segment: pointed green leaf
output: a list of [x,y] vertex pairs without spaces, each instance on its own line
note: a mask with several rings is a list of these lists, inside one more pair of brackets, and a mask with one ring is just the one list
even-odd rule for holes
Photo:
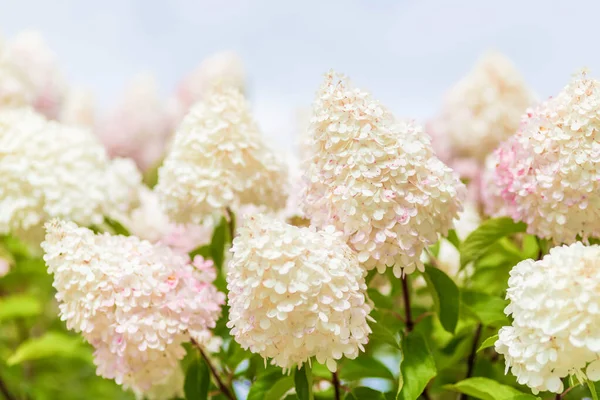
[[41,359],[51,357],[77,358],[92,362],[92,354],[90,349],[84,345],[82,339],[76,336],[70,336],[66,334],[58,332],[47,332],[42,336],[29,339],[23,342],[7,360],[7,365],[14,365],[25,361]]
[[359,387],[354,389],[350,392],[345,395],[344,400],[386,400],[384,393],[378,391],[368,387]]
[[362,354],[357,358],[353,360],[347,360],[340,369],[339,375],[340,379],[349,381],[358,380],[365,378],[380,378],[392,380],[395,379],[393,375],[385,365],[376,359],[367,355]]
[[513,234],[526,231],[527,225],[522,222],[516,223],[511,218],[506,217],[502,218],[490,219],[484,222],[474,231],[470,234],[460,246],[461,260],[461,266],[464,266],[471,262],[476,260],[484,254],[490,246],[503,237]]
[[0,299],[0,322],[11,319],[18,318],[34,317],[40,315],[42,312],[42,304],[40,299],[32,295],[22,294],[16,294]]
[[371,327],[372,332],[369,337],[370,341],[380,341],[388,344],[394,347],[399,349],[400,347],[398,340],[393,334],[380,323],[376,322],[369,322],[369,326]]
[[455,384],[445,385],[444,388],[471,396],[478,399],[487,400],[535,400],[539,398],[536,396],[522,392],[510,386],[501,384],[491,379],[480,377],[475,377],[466,379]]
[[437,373],[434,359],[423,336],[419,333],[414,331],[406,335],[402,340],[403,359],[400,365],[401,380],[402,384],[399,389],[396,400],[416,400],[423,392],[430,380],[435,377]]
[[496,335],[491,336],[484,340],[477,351],[478,352],[487,348],[492,347],[496,344],[495,343],[498,339],[498,334],[494,334]]
[[499,297],[479,292],[464,290],[461,293],[461,300],[463,306],[473,313],[474,316],[485,326],[499,327],[509,325],[510,321],[504,312],[504,310],[508,304],[508,302]]
[[434,303],[436,312],[442,325],[447,332],[454,334],[458,320],[460,305],[460,297],[459,290],[454,281],[441,270],[434,267],[426,266],[424,275],[431,293]]
[[313,400],[314,398],[312,391],[312,376],[310,367],[305,363],[300,370],[296,369],[294,373],[294,380],[296,392],[297,396],[299,400]]
[[186,400],[206,400],[208,397],[208,393],[210,385],[210,371],[204,359],[197,357],[189,366],[186,373],[184,385],[184,389]]

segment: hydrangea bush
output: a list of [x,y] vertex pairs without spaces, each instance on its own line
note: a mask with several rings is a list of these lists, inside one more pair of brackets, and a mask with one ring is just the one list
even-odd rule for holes
[[[292,400],[451,399],[518,400],[598,398],[600,375],[600,140],[600,83],[582,72],[555,96],[537,105],[510,62],[497,54],[484,59],[450,94],[441,115],[425,129],[416,121],[399,119],[369,92],[354,86],[346,76],[328,71],[315,97],[297,156],[286,158],[262,136],[244,92],[245,73],[239,56],[225,52],[206,60],[180,84],[171,99],[161,100],[150,77],[135,81],[122,102],[97,125],[90,95],[62,80],[57,62],[36,35],[0,44],[0,393],[7,399]],[[454,170],[463,161],[486,169],[481,177]]]

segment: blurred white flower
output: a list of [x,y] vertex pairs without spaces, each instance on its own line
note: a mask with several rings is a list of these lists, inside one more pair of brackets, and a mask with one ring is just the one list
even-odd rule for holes
[[222,84],[234,87],[243,93],[245,90],[245,85],[246,77],[244,65],[239,55],[232,51],[223,51],[211,55],[204,59],[197,68],[184,78],[178,87],[175,98],[176,108],[175,112],[179,115],[178,120],[180,120],[190,109],[196,102],[204,100],[214,84]]
[[446,235],[460,209],[465,188],[456,175],[433,154],[429,138],[420,127],[408,122],[398,120],[368,93],[352,87],[347,78],[329,71],[315,99],[309,135],[312,139],[312,156],[308,163],[305,174],[308,185],[304,202],[305,215],[318,227],[332,224],[343,233],[350,247],[358,253],[358,259],[369,269],[377,268],[379,272],[384,272],[387,266],[392,266],[396,276],[423,268],[420,256],[424,248],[438,240],[438,234]]
[[59,121],[64,124],[94,129],[96,121],[94,97],[91,91],[78,87],[73,87],[68,90],[59,118]]
[[[10,104],[19,106],[30,105],[48,118],[55,119],[59,117],[67,88],[66,82],[59,67],[56,56],[48,47],[40,33],[35,31],[24,31],[5,43],[4,47],[0,46],[0,100],[4,97],[5,93],[22,96],[24,101],[19,101],[15,104]],[[6,81],[2,79],[12,74],[13,79]],[[7,70],[13,72],[6,75]]]
[[554,247],[541,261],[525,260],[516,265],[511,272],[507,294],[510,303],[505,312],[513,317],[513,324],[502,328],[495,346],[497,352],[504,355],[507,369],[511,369],[520,384],[527,385],[536,393],[547,390],[559,394],[564,390],[561,379],[571,375],[596,381],[600,380],[600,294],[600,246],[584,246],[580,241],[569,246]]
[[101,224],[105,216],[116,210],[126,211],[137,203],[137,189],[132,187],[140,184],[140,175],[126,160],[109,161],[102,146],[89,130],[66,126],[50,121],[29,109],[8,109],[0,112],[0,209],[0,234],[11,233],[34,243],[39,243],[43,236],[42,224],[53,217],[68,219],[87,226]]
[[155,78],[149,74],[141,74],[136,76],[125,90],[121,101],[99,125],[98,133],[108,152],[112,156],[128,157],[133,159],[141,170],[145,170],[155,165],[164,154],[169,136],[172,130],[172,122],[168,113],[167,106],[160,98]]
[[159,195],[163,209],[174,222],[199,224],[212,214],[224,214],[227,207],[237,210],[243,204],[264,205],[269,211],[285,208],[287,193],[287,173],[285,164],[262,137],[243,96],[237,89],[229,86],[216,85],[204,101],[195,105],[179,126],[169,153],[159,171],[158,183],[155,189]]
[[560,93],[526,114],[517,133],[506,141],[488,160],[488,170],[485,175],[484,196],[487,212],[495,216],[507,215],[518,221],[528,223],[527,233],[552,240],[556,243],[571,243],[577,240],[600,236],[600,81],[589,79],[585,73],[577,76]]
[[[457,83],[447,94],[440,115],[432,121],[428,131],[433,135],[433,145],[444,161],[450,162],[456,159],[474,159],[480,162],[504,140],[516,132],[522,115],[533,100],[533,96],[520,74],[510,60],[501,53],[489,52],[480,59],[469,74]],[[446,157],[441,156],[446,152]]]
[[[46,224],[46,240],[41,244],[45,252],[44,258],[49,272],[54,275],[53,285],[57,291],[61,319],[66,321],[67,328],[82,333],[85,339],[96,348],[95,359],[99,374],[139,393],[151,392],[156,385],[163,385],[179,367],[179,361],[185,354],[182,344],[192,337],[205,335],[205,331],[214,327],[226,298],[205,278],[210,276],[195,269],[187,256],[177,254],[165,245],[155,245],[132,236],[95,235],[92,231],[77,226],[73,223],[54,220]],[[171,395],[179,392],[181,388],[173,388]]]
[[0,257],[0,277],[2,277],[6,275],[10,271],[11,265],[10,261],[7,259]]
[[318,232],[313,229],[294,227],[274,218],[261,215],[256,215],[249,218],[245,226],[239,229],[232,248],[233,257],[229,265],[228,282],[230,311],[228,324],[235,339],[242,347],[267,358],[272,358],[272,363],[286,369],[308,362],[312,356],[332,370],[336,370],[337,361],[343,357],[356,358],[367,342],[371,330],[367,323],[368,315],[372,308],[366,296],[365,271],[361,268],[355,255],[332,229]]

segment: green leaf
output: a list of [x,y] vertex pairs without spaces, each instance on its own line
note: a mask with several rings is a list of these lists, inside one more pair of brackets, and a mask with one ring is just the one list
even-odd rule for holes
[[297,396],[299,400],[312,400],[314,399],[312,391],[312,376],[310,368],[305,362],[300,370],[295,370],[294,375],[294,380],[296,392]]
[[359,387],[352,390],[352,392],[347,393],[344,399],[347,400],[386,400],[385,396],[383,393],[368,387]]
[[536,396],[522,392],[510,386],[503,385],[491,379],[480,377],[476,377],[466,379],[455,384],[445,385],[443,388],[468,395],[483,400],[535,400],[539,398]]
[[105,223],[110,227],[114,234],[118,235],[129,236],[130,236],[130,232],[119,222],[113,219],[106,217],[105,218]]
[[487,348],[494,346],[496,341],[498,340],[498,334],[494,334],[496,335],[491,336],[484,340],[477,351],[478,352]]
[[386,328],[380,323],[376,322],[370,322],[369,325],[371,328],[372,332],[369,337],[371,341],[375,340],[376,341],[380,341],[388,344],[396,348],[401,349],[397,338]]
[[79,337],[71,336],[58,332],[47,332],[42,336],[29,339],[23,342],[7,360],[8,365],[15,365],[26,361],[54,357],[76,358],[91,362],[92,356],[90,349],[84,345],[82,341]]
[[185,396],[186,400],[206,400],[208,397],[208,393],[210,385],[210,374],[209,369],[205,361],[201,358],[196,358],[190,365],[187,370],[185,378],[184,387]]
[[371,288],[367,290],[368,297],[374,302],[376,308],[383,309],[393,309],[393,301],[389,296],[385,296],[376,289]]
[[294,378],[295,377],[283,374],[281,369],[269,366],[264,372],[260,373],[250,388],[247,398],[247,400],[279,400],[294,387]]
[[18,318],[34,317],[40,315],[43,309],[41,301],[39,298],[32,295],[22,294],[11,295],[0,300],[0,322],[11,319]]
[[210,249],[211,258],[214,262],[216,266],[220,269],[222,268],[226,249],[226,244],[231,240],[229,237],[229,228],[228,223],[225,217],[222,217],[219,224],[215,229],[211,240]]
[[460,240],[457,235],[456,231],[453,229],[449,231],[447,236],[446,238],[456,249],[460,249]]
[[527,227],[524,222],[515,223],[511,218],[505,217],[503,218],[490,219],[484,222],[474,231],[470,234],[460,246],[461,260],[461,266],[464,266],[471,262],[476,260],[484,254],[492,244],[503,237],[516,233],[525,232]]
[[598,400],[598,397],[594,383],[592,382],[588,379],[586,379],[586,384],[588,387],[593,400]]
[[339,375],[340,379],[346,380],[348,381],[359,380],[363,378],[380,378],[394,380],[394,376],[386,366],[378,360],[367,355],[360,355],[357,359],[346,361],[340,369]]
[[401,382],[396,400],[416,400],[423,392],[429,382],[437,373],[434,359],[423,336],[417,332],[413,331],[406,335],[402,340],[403,359],[400,364]]
[[436,312],[438,315],[441,323],[445,330],[450,333],[454,333],[458,321],[460,305],[460,297],[459,290],[454,281],[441,270],[434,267],[426,266],[424,275],[431,293],[434,303]]
[[508,302],[502,298],[479,292],[464,290],[461,293],[461,300],[463,306],[473,313],[474,316],[485,326],[499,327],[509,325],[510,321],[504,313],[504,310],[508,304]]

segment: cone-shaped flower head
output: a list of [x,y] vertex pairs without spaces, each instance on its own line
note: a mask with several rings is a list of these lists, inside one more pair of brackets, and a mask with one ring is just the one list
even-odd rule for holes
[[461,200],[465,193],[465,188],[456,175],[433,154],[429,138],[420,127],[410,122],[399,121],[383,106],[366,92],[352,88],[346,78],[329,72],[315,100],[309,136],[313,138],[313,153],[305,175],[308,182],[305,199],[304,209],[311,222],[319,227],[332,224],[343,233],[348,243],[358,254],[359,261],[369,269],[376,267],[382,273],[387,266],[393,266],[396,276],[423,268],[419,257],[424,248],[438,240],[438,234],[446,234],[461,208]]
[[580,241],[569,246],[565,245],[551,249],[549,254],[539,261],[525,260],[516,265],[510,274],[507,298],[511,301],[505,312],[514,318],[513,325],[501,328],[495,350],[505,356],[507,370],[511,368],[519,383],[528,385],[535,392],[548,390],[557,393],[564,391],[561,379],[569,375],[575,375],[583,381],[586,376],[592,381],[600,380],[600,283],[600,245],[584,246]]
[[454,86],[446,96],[440,116],[432,123],[430,132],[433,137],[433,145],[437,150],[449,152],[449,159],[475,159],[480,162],[502,142],[517,131],[522,114],[533,100],[532,94],[525,84],[524,80],[510,60],[500,53],[490,52],[480,59],[471,72]]
[[573,243],[578,235],[584,239],[600,236],[600,82],[587,77],[584,72],[567,85],[559,94],[525,115],[517,133],[508,140],[495,152],[490,163],[491,172],[487,174],[486,193],[487,211],[494,215],[509,215],[514,219],[528,224],[528,232],[543,238],[553,239],[557,243]]
[[230,86],[216,85],[205,101],[194,106],[178,128],[171,149],[159,171],[159,179],[156,187],[163,208],[173,221],[187,223],[199,223],[208,216],[214,213],[223,213],[226,207],[236,208],[245,204],[264,205],[267,209],[274,210],[285,208],[286,203],[287,169],[284,163],[267,145],[249,111],[248,105],[240,91]]
[[273,358],[272,363],[286,369],[307,362],[312,357],[327,365],[330,370],[335,371],[336,361],[342,357],[355,358],[366,343],[371,330],[367,323],[371,306],[366,296],[365,271],[361,268],[355,255],[333,230],[317,231],[313,229],[294,227],[276,219],[259,214],[250,216],[234,240],[227,279],[229,292],[230,319],[227,326],[232,328],[231,333],[242,347],[267,358]]
[[46,239],[42,246],[45,252],[44,259],[50,273],[54,274],[54,283],[60,308],[60,315],[70,329],[81,332],[85,339],[96,348],[95,359],[99,374],[140,392],[145,392],[162,383],[179,367],[177,362],[186,354],[181,344],[193,337],[204,337],[206,329],[214,328],[225,299],[206,277],[214,278],[214,274],[203,273],[190,264],[188,257],[176,254],[167,246],[155,245],[134,237],[96,235],[88,229],[77,227],[74,223],[54,220],[46,224]]
[[102,223],[105,215],[116,209],[124,211],[135,204],[137,197],[136,189],[142,178],[131,162],[124,160],[109,161],[102,146],[90,131],[47,121],[44,117],[29,109],[8,109],[0,112],[0,235],[11,232],[38,244],[43,237],[43,223],[53,217],[68,219],[87,226]]

